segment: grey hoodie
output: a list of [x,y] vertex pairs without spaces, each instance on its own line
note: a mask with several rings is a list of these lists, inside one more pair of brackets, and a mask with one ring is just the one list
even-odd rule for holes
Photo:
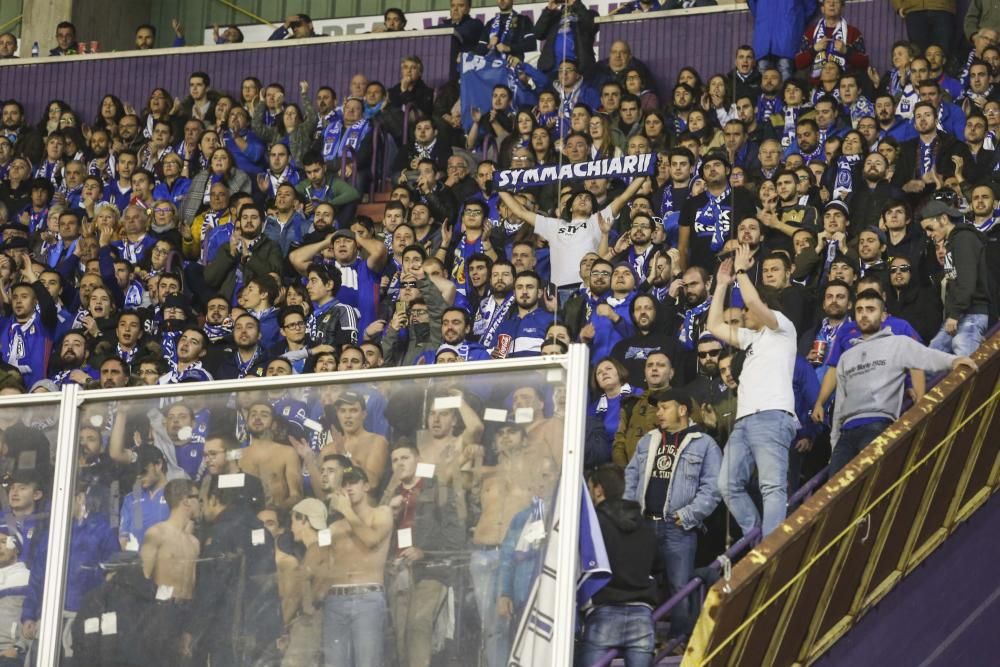
[[902,405],[904,380],[909,368],[919,368],[931,373],[950,369],[957,356],[928,348],[906,336],[894,335],[886,328],[873,335],[862,339],[842,355],[836,367],[837,384],[831,440],[835,445],[839,438],[841,427],[849,420],[863,418],[883,418],[896,421]]

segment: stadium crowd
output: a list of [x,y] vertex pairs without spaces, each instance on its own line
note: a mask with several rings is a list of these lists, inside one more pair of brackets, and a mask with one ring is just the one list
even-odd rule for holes
[[[183,98],[157,86],[145,100],[121,100],[110,89],[97,110],[51,99],[42,118],[25,118],[23,99],[0,102],[0,395],[58,391],[66,383],[105,389],[561,354],[576,342],[589,345],[592,370],[585,447],[587,482],[611,564],[611,580],[580,609],[579,665],[592,665],[609,647],[621,649],[629,665],[650,665],[658,641],[650,612],[741,533],[773,531],[785,517],[788,494],[827,465],[835,473],[925,391],[928,374],[966,366],[996,318],[1000,264],[997,181],[1000,122],[1000,9],[973,1],[962,43],[951,43],[955,3],[894,0],[911,37],[892,46],[890,70],[877,72],[842,0],[750,2],[756,27],[753,44],[735,47],[731,72],[653,71],[621,40],[595,59],[595,13],[576,0],[551,1],[534,22],[506,0],[486,25],[469,16],[469,0],[452,0],[453,61],[467,53],[504,58],[515,83],[492,88],[490,109],[462,109],[459,75],[435,91],[425,82],[419,57],[403,58],[398,82],[378,82],[354,72],[342,97],[325,82],[300,82],[297,92],[247,75],[238,91],[216,90],[209,72],[193,72]],[[284,392],[246,388],[232,394],[87,406],[81,424],[63,644],[64,665],[505,665],[543,558],[562,457],[565,387],[529,375],[491,376],[486,364],[482,376],[416,382],[334,385]],[[0,413],[6,470],[0,550],[0,666],[31,663],[45,574],[54,435],[52,422]],[[497,171],[655,154],[654,173],[498,190]],[[692,630],[699,605],[692,597],[673,608],[668,637],[682,639]],[[369,198],[373,160],[391,185],[375,217]],[[313,35],[310,17],[296,14],[272,38]],[[396,143],[384,163],[372,143],[378,132]],[[66,55],[77,40],[64,22],[56,35]],[[387,11],[386,31],[406,27],[402,11]],[[636,0],[621,11],[650,12],[661,3]],[[156,32],[143,25],[136,48],[151,48]],[[14,52],[0,35],[0,57]],[[240,41],[229,28],[217,40]]]

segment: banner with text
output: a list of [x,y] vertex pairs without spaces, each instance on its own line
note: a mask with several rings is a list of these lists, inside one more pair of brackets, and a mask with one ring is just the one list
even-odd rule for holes
[[576,163],[546,165],[525,169],[512,169],[497,171],[494,175],[494,183],[499,190],[511,190],[520,188],[541,186],[556,182],[589,179],[629,179],[639,176],[652,175],[656,171],[656,154],[646,154],[617,157]]

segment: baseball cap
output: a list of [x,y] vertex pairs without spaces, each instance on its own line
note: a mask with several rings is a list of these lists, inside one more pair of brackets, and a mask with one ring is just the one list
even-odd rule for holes
[[319,500],[315,498],[307,498],[298,502],[292,509],[293,513],[298,513],[306,517],[311,527],[317,530],[323,530],[327,528],[327,518],[328,514],[326,506]]
[[887,244],[887,239],[885,233],[881,229],[876,226],[867,226],[860,231],[863,232],[869,232],[875,234],[879,240],[883,244]]
[[850,216],[850,211],[848,205],[844,202],[840,200],[835,199],[827,203],[824,207],[824,212],[834,209],[840,210],[845,216]]
[[334,402],[334,406],[342,404],[355,404],[360,405],[363,409],[366,405],[366,401],[364,396],[356,392],[347,391],[340,395]]
[[958,218],[962,217],[961,211],[952,207],[941,201],[937,200],[931,200],[922,208],[917,219],[920,221],[931,218],[935,218],[945,214],[950,218]]
[[339,229],[334,232],[333,237],[334,239],[341,238],[347,238],[351,240],[356,240],[356,235],[352,230],[348,229]]
[[369,482],[366,472],[360,467],[355,465],[344,469],[342,476],[342,484],[345,484],[361,482]]
[[704,176],[704,168],[709,162],[718,161],[722,163],[728,171],[732,168],[727,155],[723,151],[717,150],[713,150],[703,156],[699,171],[699,176],[703,178]]
[[656,406],[661,402],[668,402],[673,401],[685,406],[690,413],[692,406],[692,400],[690,395],[686,392],[676,389],[654,391],[650,395],[648,401],[651,405]]

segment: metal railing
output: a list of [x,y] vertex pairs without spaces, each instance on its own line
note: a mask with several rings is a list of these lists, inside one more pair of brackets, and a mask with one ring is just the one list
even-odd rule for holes
[[956,527],[984,504],[1000,485],[1000,420],[994,419],[1000,399],[1000,333],[994,333],[974,355],[980,370],[974,375],[965,370],[951,372],[813,496],[785,524],[762,541],[749,556],[736,565],[726,590],[718,583],[710,589],[686,653],[683,665],[808,664],[819,658],[867,612],[942,543]]

